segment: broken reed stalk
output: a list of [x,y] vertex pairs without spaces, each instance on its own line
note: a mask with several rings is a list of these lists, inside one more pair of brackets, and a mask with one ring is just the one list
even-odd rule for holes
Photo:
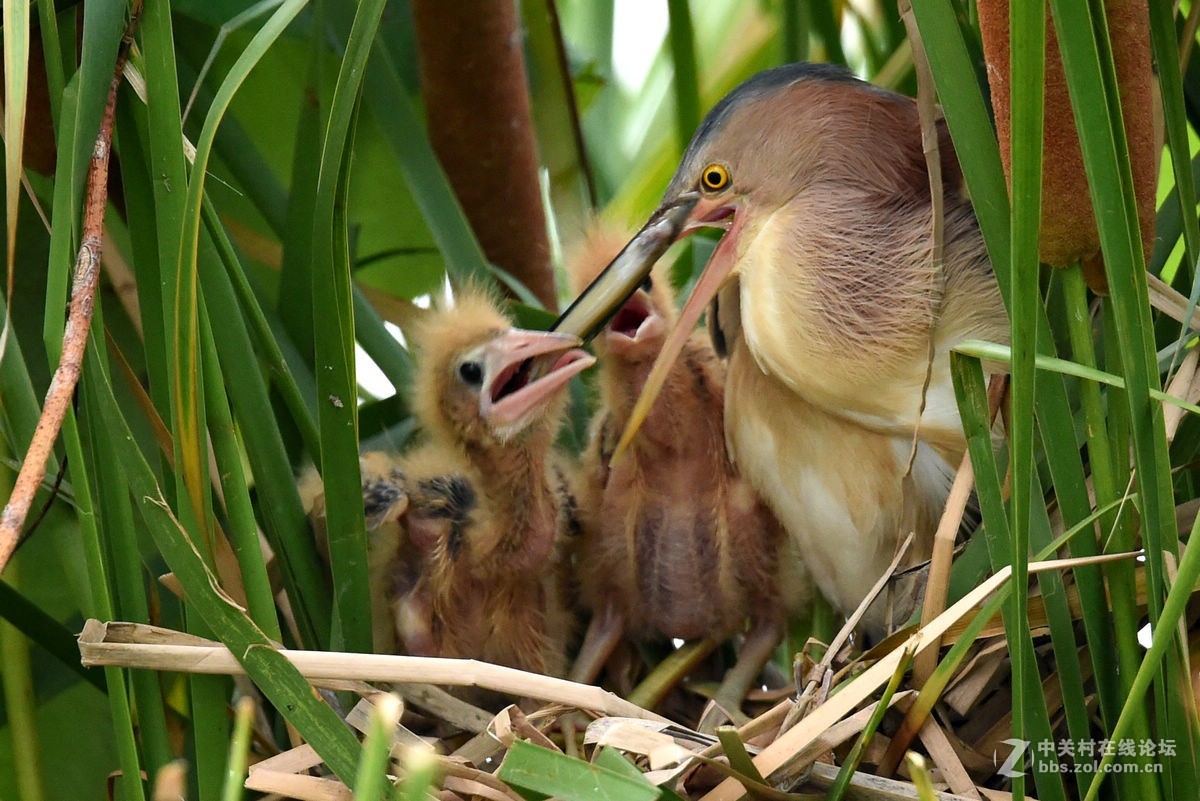
[[[464,687],[474,687],[592,710],[611,716],[631,717],[663,722],[668,720],[598,687],[470,659],[331,652],[278,649],[312,684],[325,680],[402,683],[428,683]],[[82,664],[89,666],[113,665],[177,672],[232,675],[241,675],[246,671],[229,649],[217,642],[155,626],[117,622],[104,623],[95,619],[87,621],[78,638]]]
[[93,317],[102,246],[102,231],[107,198],[108,169],[117,92],[120,85],[141,6],[140,0],[135,0],[130,20],[123,37],[88,170],[81,244],[75,261],[69,312],[64,332],[60,359],[50,383],[40,417],[11,494],[0,518],[0,572],[6,566],[15,549],[34,497],[45,476],[47,462],[60,431],[80,376],[84,354]]
[[[903,653],[909,650],[915,655],[931,647],[939,641],[953,623],[963,617],[1009,581],[1012,571],[1011,566],[1004,566],[932,621],[928,621],[902,645],[881,658],[872,666],[859,674],[805,718],[765,747],[753,760],[760,774],[770,780],[779,771],[785,770],[800,753],[824,731],[850,713],[856,706],[883,686],[896,670]],[[1133,558],[1142,553],[1138,551],[1092,557],[1031,562],[1028,569],[1031,574],[1046,570],[1062,570],[1085,564],[1094,564]],[[734,801],[745,795],[745,790],[736,778],[726,778],[702,797],[700,801]]]
[[[950,569],[956,540],[974,485],[974,474],[969,455],[965,452],[957,471],[935,535],[921,620],[925,621],[932,620],[945,609],[949,583]],[[994,376],[990,381],[988,391],[990,424],[994,425],[1007,391],[1008,382],[1003,376]],[[914,662],[913,673],[915,686],[922,687],[936,666],[938,649],[934,648],[919,655]]]

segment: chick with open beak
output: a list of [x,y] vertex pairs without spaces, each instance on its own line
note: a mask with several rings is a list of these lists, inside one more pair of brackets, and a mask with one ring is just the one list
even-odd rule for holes
[[[931,193],[916,105],[911,99],[867,84],[839,67],[797,63],[759,73],[716,104],[701,124],[651,221],[562,317],[556,330],[588,337],[603,326],[671,242],[703,226],[725,231],[658,358],[617,450],[625,448],[650,409],[706,305],[719,299],[731,361],[724,406],[730,455],[785,525],[822,591],[846,615],[860,604],[910,531],[917,534],[906,565],[928,558],[937,517],[965,444],[949,373],[949,350],[968,338],[1007,342],[1007,319],[947,131],[938,127],[945,223],[942,260],[934,262]],[[893,599],[893,616],[879,603],[865,617],[865,628],[877,632],[914,609],[918,589]]]
[[[723,412],[725,370],[707,340],[697,333],[685,342],[682,356],[672,365],[660,396],[633,440],[625,457],[610,464],[616,443],[675,320],[675,304],[665,275],[646,279],[593,342],[599,359],[599,403],[581,465],[578,495],[581,526],[578,573],[582,596],[593,617],[572,672],[574,681],[593,681],[622,635],[637,641],[668,639],[725,641],[749,626],[735,666],[727,673],[701,726],[709,729],[729,716],[739,718],[741,701],[783,635],[786,615],[808,599],[809,582],[793,558],[780,560],[780,549],[787,547],[785,531],[748,483],[737,474],[726,453]],[[597,225],[568,266],[577,285],[590,281],[618,250],[622,240]]]
[[[563,675],[571,619],[565,595],[568,565],[565,538],[574,505],[565,470],[552,446],[563,416],[567,382],[595,361],[572,335],[516,330],[488,295],[462,291],[453,307],[433,312],[413,335],[418,357],[411,404],[423,433],[416,447],[401,456],[367,453],[362,459],[364,505],[369,534],[369,561],[376,616],[382,611],[395,627],[376,638],[386,645],[389,634],[398,651],[416,655],[473,658],[551,675]],[[533,358],[548,359],[549,367],[534,379],[528,368]]]

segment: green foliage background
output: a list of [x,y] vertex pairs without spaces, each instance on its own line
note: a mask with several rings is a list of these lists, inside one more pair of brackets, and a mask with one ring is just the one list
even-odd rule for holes
[[[127,81],[118,101],[113,172],[120,182],[107,213],[108,267],[126,264],[141,310],[122,304],[120,273],[106,272],[81,387],[47,482],[66,464],[56,491],[45,488],[34,505],[47,510],[0,583],[0,665],[5,693],[0,741],[0,798],[100,798],[109,772],[153,774],[176,755],[190,761],[193,798],[221,794],[230,735],[230,679],[79,669],[72,636],[86,618],[146,620],[222,639],[237,653],[271,639],[306,648],[368,649],[369,627],[357,467],[359,439],[400,445],[413,429],[402,397],[367,398],[355,384],[355,340],[398,388],[409,384],[409,355],[382,325],[411,319],[411,300],[438,290],[445,276],[495,278],[432,155],[421,119],[411,19],[405,1],[147,0],[131,65],[144,80],[144,97]],[[971,0],[915,0],[914,8],[939,94],[1014,322],[1014,434],[1011,465],[991,455],[976,350],[955,358],[964,416],[972,432],[984,526],[955,566],[954,589],[960,595],[988,571],[1046,547],[1054,533],[1046,497],[1069,528],[1097,516],[1067,547],[1076,556],[1146,547],[1146,613],[1136,608],[1131,564],[1077,570],[1087,651],[1079,656],[1059,573],[1042,574],[1067,727],[1074,739],[1108,735],[1176,740],[1179,754],[1162,774],[1033,777],[1038,798],[1188,799],[1200,789],[1188,595],[1200,569],[1200,553],[1182,550],[1195,516],[1175,515],[1195,499],[1200,426],[1189,413],[1169,446],[1156,394],[1196,344],[1176,323],[1149,308],[1145,269],[1195,301],[1200,240],[1194,184],[1200,65],[1179,58],[1195,35],[1193,3],[1150,2],[1167,137],[1156,247],[1149,265],[1142,264],[1119,121],[1099,0],[1054,0],[1098,206],[1112,298],[1087,297],[1077,270],[1039,274],[1029,193],[1040,164],[1036,123],[1014,134],[1018,195],[1012,214],[989,115],[977,27]],[[840,61],[877,83],[915,94],[912,52],[896,1],[667,1],[671,23],[644,85],[631,93],[615,82],[613,0],[523,0],[524,43],[553,230],[567,242],[594,211],[634,225],[653,209],[702,111],[759,68],[800,59]],[[35,1],[28,26],[6,8],[5,46],[14,54],[32,41],[45,56],[27,69],[48,85],[49,107],[27,127],[25,149],[56,142],[53,170],[29,170],[19,203],[10,336],[0,370],[0,491],[8,486],[29,440],[57,353],[81,213],[80,187],[128,9],[120,0]],[[255,681],[345,780],[353,782],[360,746],[287,664],[260,648],[245,663]],[[333,592],[324,582],[293,479],[298,466],[322,453],[333,514],[349,521],[333,536]],[[1053,737],[1017,591],[1005,619],[1019,678],[1014,737]],[[245,614],[211,591],[208,574],[219,537],[227,536],[245,584]],[[299,628],[281,626],[257,540],[260,526],[270,543]],[[1029,86],[1040,85],[1037,13],[1022,19],[1025,47],[1013,55]],[[684,285],[708,254],[703,241],[679,253],[675,276]],[[1070,376],[1035,368],[1034,351],[1083,365]],[[23,96],[27,70],[19,64],[4,79],[7,106]],[[117,778],[114,793],[129,800],[147,797],[142,782]],[[551,315],[519,303],[514,310],[526,325],[545,325]],[[174,571],[188,595],[183,604],[155,580]],[[1136,642],[1148,614],[1156,635],[1150,653]],[[561,22],[568,71],[564,73],[551,8]],[[170,438],[172,458],[156,442],[156,425]],[[587,408],[576,404],[572,431],[581,431]],[[221,478],[215,485],[207,469],[210,446]],[[191,165],[180,132],[200,153]],[[153,414],[137,397],[148,385]],[[1000,492],[1007,471],[1013,498]]]

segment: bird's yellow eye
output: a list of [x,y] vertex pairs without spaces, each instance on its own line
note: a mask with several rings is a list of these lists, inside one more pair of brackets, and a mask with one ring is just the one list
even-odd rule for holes
[[716,162],[705,167],[701,173],[701,184],[704,190],[709,191],[717,191],[725,189],[729,184],[731,179],[728,169],[724,166]]

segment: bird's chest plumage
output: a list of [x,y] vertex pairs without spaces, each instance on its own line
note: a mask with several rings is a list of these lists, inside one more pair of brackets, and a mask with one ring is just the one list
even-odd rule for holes
[[[898,433],[915,428],[920,413],[940,288],[930,277],[928,247],[899,238],[891,229],[861,215],[865,198],[844,197],[845,209],[835,201],[800,196],[743,233],[736,253],[742,323],[746,346],[758,367],[813,405],[876,430]],[[935,393],[942,390],[942,368],[946,355],[935,355]],[[959,425],[952,402],[947,410],[938,405],[937,415],[948,414],[951,428]],[[921,425],[941,426],[928,413]]]
[[743,341],[731,353],[725,424],[737,467],[764,498],[786,528],[822,592],[845,614],[854,610],[889,563],[899,542],[910,531],[915,531],[919,540],[910,554],[910,562],[928,555],[931,522],[949,486],[942,460],[932,451],[922,445],[912,475],[907,474],[908,440],[864,428],[809,403],[758,367]]

